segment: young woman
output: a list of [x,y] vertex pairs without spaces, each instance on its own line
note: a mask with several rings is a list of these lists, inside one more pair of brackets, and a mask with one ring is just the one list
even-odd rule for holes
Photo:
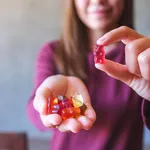
[[[61,39],[60,40],[47,43],[41,48],[37,61],[36,69],[35,86],[27,107],[28,114],[30,119],[37,128],[43,131],[47,131],[51,128],[52,133],[51,148],[53,150],[138,150],[142,150],[143,122],[150,128],[150,63],[150,38],[142,36],[133,30],[132,13],[132,0],[65,0],[65,15],[64,26]],[[47,103],[49,97],[61,95],[71,96],[77,92],[81,93],[87,108],[84,115],[76,119],[72,118],[62,121],[61,117],[57,114],[47,114]],[[93,48],[96,43],[100,45],[105,45],[105,51],[106,59],[104,64],[94,64]]]

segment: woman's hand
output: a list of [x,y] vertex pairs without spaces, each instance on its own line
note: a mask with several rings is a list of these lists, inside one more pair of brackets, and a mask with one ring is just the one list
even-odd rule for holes
[[95,64],[96,68],[105,72],[112,77],[121,81],[125,83],[135,90],[137,94],[138,94],[142,97],[148,100],[150,100],[150,38],[141,35],[136,32],[128,27],[122,26],[107,33],[97,41],[97,44],[104,45],[106,46],[115,42],[121,41],[126,45],[125,48],[125,55],[126,65],[123,65],[106,59],[106,61],[102,64]]
[[[59,126],[57,128],[62,132],[70,131],[76,133],[80,131],[82,129],[89,130],[92,126],[96,118],[96,114],[91,105],[90,98],[87,90],[83,82],[79,79],[75,77],[69,76],[58,75],[54,75],[54,76],[49,77],[42,83],[38,89],[37,89],[35,98],[33,103],[34,105],[34,107],[40,114],[41,119],[43,123],[46,127],[51,128],[57,126]],[[59,95],[70,97],[76,93],[80,93],[83,97],[84,101],[84,103],[87,107],[84,116],[80,116],[78,119],[72,118],[70,118],[64,121],[62,121],[61,116],[57,114],[47,114],[48,98],[52,97],[56,97]]]

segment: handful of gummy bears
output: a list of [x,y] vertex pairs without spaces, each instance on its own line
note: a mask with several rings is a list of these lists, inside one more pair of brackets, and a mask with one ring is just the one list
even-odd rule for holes
[[83,98],[81,94],[76,94],[74,95],[69,98],[65,96],[59,96],[54,98],[50,98],[48,105],[48,114],[58,114],[63,118],[61,119],[66,120],[68,118],[77,118],[81,115],[84,115],[84,113],[87,107],[86,106],[83,102]]

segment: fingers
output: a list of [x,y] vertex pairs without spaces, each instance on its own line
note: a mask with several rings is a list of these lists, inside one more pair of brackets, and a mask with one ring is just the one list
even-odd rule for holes
[[77,119],[73,118],[69,118],[66,120],[61,122],[61,123],[58,127],[59,131],[63,132],[67,132],[69,131],[74,133],[78,133],[81,129],[88,130],[91,128],[96,119],[96,114],[92,107],[90,106],[85,112],[84,116],[79,116]]
[[[125,55],[127,70],[132,74],[136,75],[136,77],[142,77],[147,80],[150,80],[149,72],[149,57],[150,39],[149,37],[145,37],[139,34],[135,31],[127,27],[123,26],[106,33],[104,36],[97,40],[97,44],[104,45],[108,45],[121,40],[125,45],[126,43],[125,50]],[[106,68],[103,66],[99,64],[100,65],[96,65],[99,69],[102,68],[105,70],[108,66]],[[109,69],[112,69],[109,71],[105,72],[107,73],[112,71],[111,70],[113,70],[117,70],[112,68]],[[122,80],[125,81],[123,78],[119,78],[122,82]],[[118,78],[118,76],[115,76],[114,77]],[[117,66],[119,66],[118,64]],[[113,76],[112,74],[111,75]]]
[[94,122],[95,121],[90,120],[88,117],[84,116],[80,116],[77,120],[79,121],[82,126],[83,129],[86,130],[90,130]]
[[77,119],[73,118],[69,118],[66,120],[62,121],[61,116],[60,116],[57,114],[53,114],[49,115],[41,115],[41,119],[45,127],[51,128],[57,126],[59,127],[57,127],[60,132],[66,132],[71,131],[69,132],[77,133],[82,129],[89,130],[92,126],[94,122],[94,121],[89,119],[89,118],[85,116],[81,116]]
[[105,63],[103,64],[95,64],[95,66],[96,68],[105,72],[110,76],[123,82],[128,85],[130,85],[134,77],[134,75],[129,72],[126,66],[112,61],[105,59]]
[[96,114],[94,110],[91,106],[91,105],[88,106],[87,104],[87,109],[85,111],[84,116],[80,116],[77,120],[81,123],[83,129],[88,130],[91,128],[96,119]]
[[[51,76],[45,79],[44,81],[37,90],[36,95],[41,94],[49,94],[49,96],[56,97],[58,95],[65,95],[66,93],[68,83],[67,82],[67,78],[65,76],[61,75],[55,75]],[[49,90],[44,90],[47,88]],[[50,91],[51,89],[51,93]]]
[[41,86],[38,90],[37,89],[36,95],[34,99],[33,104],[34,108],[42,115],[46,115],[47,113],[48,102],[48,98],[51,96],[51,92],[49,88],[46,88]]
[[81,129],[88,130],[91,128],[96,119],[96,115],[95,112],[91,106],[85,111],[85,112],[84,116],[81,116],[76,119],[74,118],[70,118],[64,121],[60,124],[58,128],[59,130],[59,131],[63,132],[67,132],[70,131],[74,133],[76,133],[80,131]]
[[125,50],[125,54],[126,64],[129,71],[130,72],[140,77],[141,77],[141,72],[139,66],[138,59],[138,55],[146,49],[150,47],[150,39],[148,38],[142,38],[135,40],[126,45]]
[[85,116],[80,116],[80,117],[76,119],[74,118],[70,118],[62,122],[58,127],[59,131],[63,132],[67,132],[70,131],[74,133],[78,133],[81,129],[88,130],[90,130],[94,122],[94,121]]
[[150,80],[150,48],[149,48],[143,52],[139,54],[138,59],[139,65],[141,72],[142,75],[144,79],[148,80],[149,82]]
[[82,128],[82,127],[81,123],[74,118],[70,118],[64,121],[58,126],[58,130],[62,132],[66,132],[70,131],[74,133],[78,133]]
[[53,114],[49,115],[40,115],[42,123],[43,123],[45,127],[50,128],[54,127],[58,125],[62,122],[62,119],[60,115],[56,114]]
[[81,116],[76,119],[74,118],[69,118],[66,120],[62,121],[62,120],[61,116],[57,114],[45,115],[40,115],[41,117],[41,119],[45,127],[51,128],[57,126],[58,130],[62,132],[66,132],[70,131],[74,133],[78,133],[81,129],[89,130],[92,126],[96,119],[96,115],[94,110],[92,109],[94,108],[90,108],[85,111],[85,116]]
[[[68,77],[69,84],[67,84],[71,86],[69,87],[74,87],[76,91],[76,88],[80,94],[81,93],[82,93],[83,99],[84,104],[88,107],[87,108],[84,114],[84,116],[80,116],[77,120],[81,125],[81,128],[87,130],[89,130],[92,126],[96,119],[96,114],[94,110],[91,105],[91,102],[90,97],[88,91],[86,87],[83,83],[82,81],[77,78],[72,77]],[[70,94],[71,92],[69,90],[74,91],[70,89],[69,88],[68,93]]]
[[[33,103],[36,110],[40,113],[41,119],[45,127],[51,128],[57,126],[58,130],[62,132],[65,132],[70,131],[74,133],[76,133],[80,131],[82,129],[89,130],[93,124],[96,118],[95,112],[91,106],[90,99],[88,92],[85,85],[82,82],[82,81],[77,78],[73,77],[68,77],[67,82],[65,77],[62,82],[60,82],[58,83],[58,78],[62,78],[61,76],[57,76],[57,80],[56,77],[52,82],[51,79],[53,78],[50,78],[43,82],[43,83],[38,89]],[[77,119],[73,118],[69,118],[66,120],[62,120],[61,116],[57,114],[52,114],[48,115],[47,113],[48,101],[49,97],[54,96],[56,92],[57,93],[60,93],[60,95],[65,95],[69,97],[69,96],[74,94],[75,92],[82,93],[85,105],[87,105],[87,109],[85,112],[85,116],[82,116]],[[56,80],[58,84],[56,85],[51,83],[54,83],[54,80]],[[64,92],[62,94],[61,92],[63,88]],[[60,87],[61,90],[58,89],[57,86]],[[48,85],[49,82],[51,85]]]
[[126,44],[136,39],[138,39],[144,37],[133,30],[125,26],[122,26],[118,28],[110,31],[110,32],[107,33],[99,39],[97,40],[97,44],[100,45],[107,45],[111,44],[115,42],[117,42],[121,40],[124,44]]
[[46,97],[42,96],[35,96],[33,103],[33,105],[37,112],[38,111],[40,114],[45,115],[47,114],[47,110],[48,104]]
[[87,110],[86,108],[84,115],[93,122],[95,122],[96,118],[96,114],[94,110],[91,106],[87,106]]

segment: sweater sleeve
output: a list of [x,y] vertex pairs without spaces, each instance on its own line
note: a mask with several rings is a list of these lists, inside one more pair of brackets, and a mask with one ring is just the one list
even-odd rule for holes
[[48,77],[55,74],[55,69],[53,61],[53,57],[52,54],[53,50],[50,44],[46,43],[48,44],[43,45],[41,48],[37,57],[35,71],[35,75],[34,88],[32,92],[31,96],[27,104],[27,114],[29,118],[29,119],[35,127],[42,131],[46,130],[47,129],[42,123],[38,112],[34,109],[33,105],[33,101],[35,96],[35,93],[37,89],[44,80]]
[[150,101],[144,99],[142,103],[142,110],[141,108],[142,112],[142,115],[143,121],[146,127],[150,130]]

